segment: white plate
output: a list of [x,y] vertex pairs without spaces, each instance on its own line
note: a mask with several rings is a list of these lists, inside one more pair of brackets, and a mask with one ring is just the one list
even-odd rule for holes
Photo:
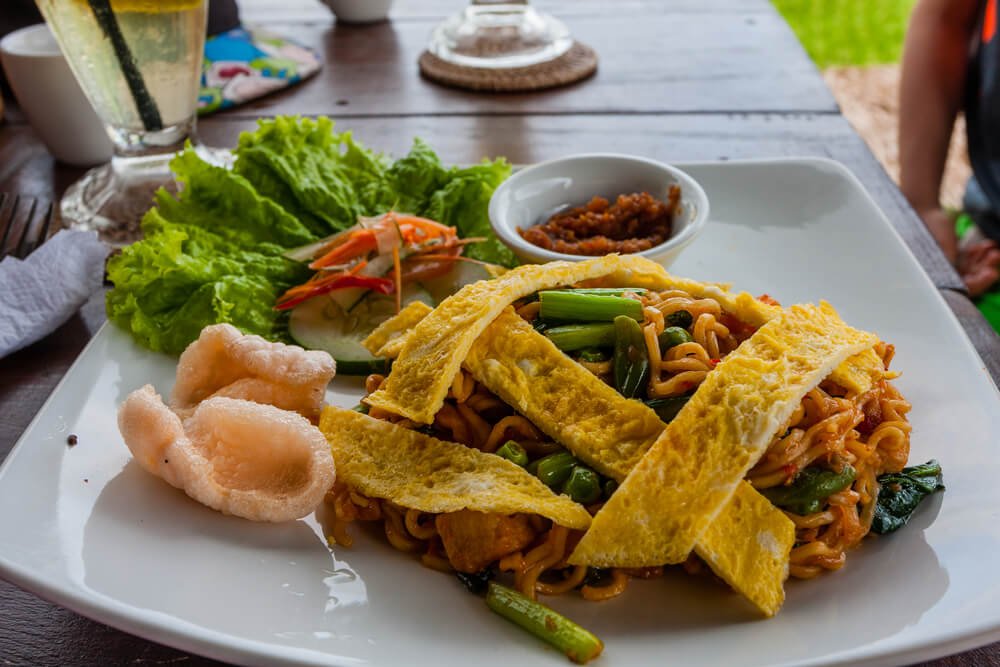
[[[548,598],[552,605],[597,633],[607,645],[599,664],[752,665],[902,664],[950,653],[1000,639],[1000,520],[1000,403],[996,389],[960,327],[919,266],[852,175],[833,162],[797,161],[689,165],[712,199],[712,222],[674,266],[676,273],[700,279],[725,280],[754,293],[766,292],[787,303],[827,298],[853,325],[874,330],[896,345],[900,388],[913,404],[912,462],[941,459],[948,489],[922,506],[910,525],[892,536],[869,540],[849,556],[845,569],[811,581],[789,581],[787,603],[777,618],[761,621],[739,597],[709,580],[674,573],[655,581],[633,581],[625,595],[606,603],[588,603],[573,596]],[[105,326],[85,350],[0,469],[0,575],[76,611],[132,633],[207,656],[250,664],[305,664],[566,665],[566,659],[493,614],[452,577],[425,569],[373,533],[361,534],[355,549],[328,550],[316,520],[262,526],[214,513],[140,470],[130,459],[116,428],[116,406],[128,392],[147,382],[168,393],[174,360],[139,349],[118,329]],[[331,400],[344,405],[355,402],[360,384],[344,382],[331,389]],[[75,448],[65,444],[69,432],[80,436]]]

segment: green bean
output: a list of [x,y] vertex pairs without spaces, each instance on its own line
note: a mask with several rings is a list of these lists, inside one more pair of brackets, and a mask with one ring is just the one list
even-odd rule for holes
[[648,290],[644,288],[569,288],[557,290],[548,290],[555,291],[579,294],[602,295],[620,296],[627,292],[639,295],[645,294]]
[[353,410],[362,414],[369,414],[369,405],[361,403],[354,407]]
[[802,516],[821,511],[828,497],[849,487],[856,478],[856,471],[851,465],[845,465],[842,471],[838,472],[811,467],[803,470],[797,475],[791,485],[774,487],[761,490],[761,493],[775,505]]
[[565,451],[560,451],[541,458],[538,462],[536,476],[544,483],[552,489],[564,483],[569,477],[577,461],[573,455]]
[[627,398],[633,398],[643,389],[649,374],[649,361],[642,329],[636,321],[628,317],[620,316],[614,319],[616,338],[613,367],[614,373],[614,385],[617,391]]
[[500,447],[496,452],[496,454],[522,467],[528,466],[529,461],[528,456],[525,450],[520,444],[513,440],[509,440]]
[[693,322],[693,316],[688,310],[678,310],[666,316],[665,320],[668,326],[673,326],[685,329],[689,328]]
[[613,323],[589,323],[587,324],[570,324],[549,328],[543,332],[559,349],[568,352],[588,348],[613,347],[615,340],[615,332]]
[[582,504],[589,504],[595,502],[601,495],[600,481],[597,474],[592,470],[584,466],[577,465],[573,467],[570,475],[562,487],[562,493],[569,495],[573,501]]
[[670,423],[689,400],[691,396],[677,396],[673,397],[659,398],[645,401],[646,405],[653,409],[661,420],[665,423]]
[[544,291],[539,293],[541,303],[540,317],[545,320],[554,320],[570,322],[610,322],[619,316],[626,316],[638,321],[643,319],[641,303],[637,300],[620,296],[606,295],[597,295],[564,291]]
[[551,609],[495,582],[490,582],[486,602],[490,609],[544,641],[559,649],[570,659],[579,664],[583,664],[600,655],[603,649],[603,643],[595,635]]
[[664,329],[658,338],[661,351],[665,351],[677,345],[685,343],[692,342],[693,338],[689,332],[685,329],[677,326],[671,326]]
[[605,361],[609,359],[609,355],[602,350],[594,348],[581,350],[579,353],[579,360],[590,363],[597,363]]

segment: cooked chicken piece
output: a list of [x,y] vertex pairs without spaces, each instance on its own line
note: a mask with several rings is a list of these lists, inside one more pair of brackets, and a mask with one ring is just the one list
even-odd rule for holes
[[535,536],[527,515],[519,514],[509,516],[463,510],[456,512],[438,515],[435,524],[452,567],[461,572],[472,573],[478,572],[494,561],[523,548],[532,542]]
[[310,419],[317,419],[327,385],[335,373],[335,361],[325,352],[304,350],[297,346],[270,342],[258,336],[241,334],[237,328],[227,324],[218,324],[204,328],[198,339],[186,348],[179,359],[176,380],[170,401],[171,407],[183,417],[190,414],[198,403],[214,396],[243,399],[297,412]]
[[320,431],[301,415],[269,405],[218,396],[199,403],[183,421],[165,405],[152,386],[148,385],[129,395],[119,409],[118,423],[126,444],[143,467],[207,506],[225,513],[257,521],[279,522],[304,517],[319,505],[335,478],[334,464],[328,444]]

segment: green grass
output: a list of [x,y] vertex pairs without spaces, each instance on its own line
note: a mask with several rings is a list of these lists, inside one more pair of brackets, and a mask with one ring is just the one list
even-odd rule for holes
[[810,56],[820,68],[836,65],[860,65],[899,62],[909,14],[917,0],[771,0],[775,6],[788,22]]

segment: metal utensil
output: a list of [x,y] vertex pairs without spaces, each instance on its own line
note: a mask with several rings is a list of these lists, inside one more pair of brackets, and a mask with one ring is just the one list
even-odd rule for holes
[[54,205],[35,198],[8,193],[0,193],[0,259],[9,255],[22,259],[28,255],[58,230],[59,225],[54,222],[56,213]]

